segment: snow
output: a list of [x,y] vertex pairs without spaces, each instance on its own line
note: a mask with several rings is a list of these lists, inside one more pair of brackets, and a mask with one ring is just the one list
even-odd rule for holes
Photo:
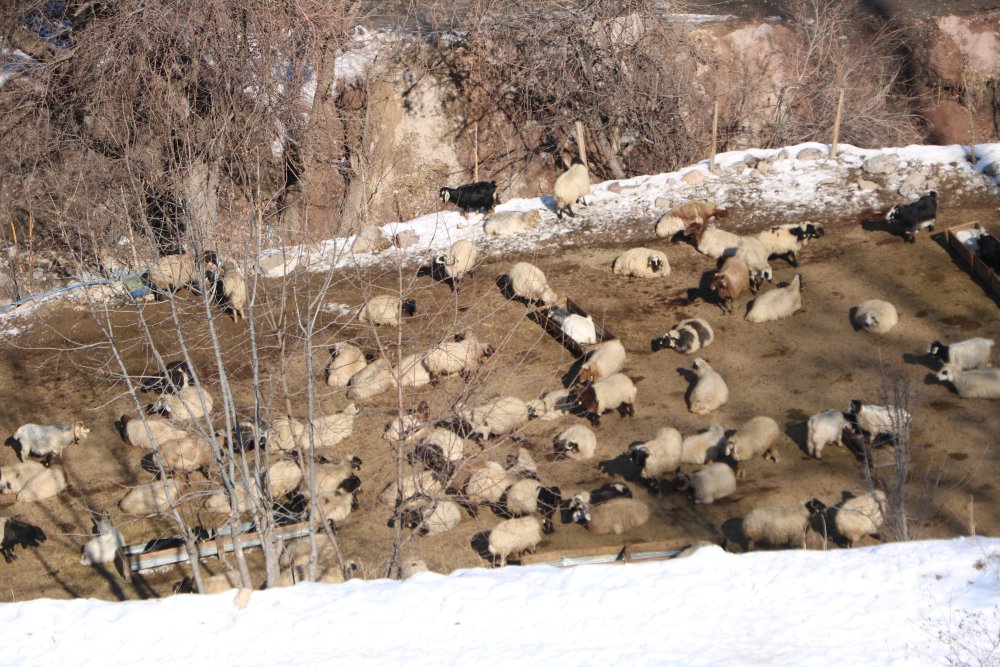
[[124,602],[40,600],[0,605],[0,636],[4,665],[85,664],[285,665],[292,664],[522,665],[527,664],[584,665],[928,665],[973,656],[953,653],[960,639],[972,652],[985,652],[1000,628],[1000,538],[961,538],[952,540],[903,543],[849,550],[756,552],[737,556],[710,545],[683,559],[622,565],[589,565],[563,569],[543,565],[458,571],[448,576],[421,573],[406,581],[352,580],[342,584],[300,584],[292,588],[253,592],[243,610],[234,605],[235,591],[208,596],[179,595],[152,601]]

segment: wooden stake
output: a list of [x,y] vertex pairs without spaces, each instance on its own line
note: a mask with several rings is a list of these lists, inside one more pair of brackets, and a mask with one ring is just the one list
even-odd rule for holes
[[975,123],[971,107],[966,107],[968,113],[970,125],[970,162],[973,166],[977,162],[976,158],[975,143],[976,138],[975,127]]
[[711,143],[711,154],[709,170],[711,173],[715,173],[716,169],[715,162],[716,162],[717,140],[718,119],[719,105],[718,99],[715,99],[714,105]]
[[479,162],[478,139],[478,123],[476,123],[474,127],[474,175],[473,182],[479,182]]
[[841,122],[842,118],[844,97],[844,89],[840,89],[839,93],[837,110],[836,115],[831,149],[829,158],[833,160],[836,156],[839,139]]
[[584,165],[587,165],[585,144],[583,125],[581,121],[576,121],[575,126],[580,159]]

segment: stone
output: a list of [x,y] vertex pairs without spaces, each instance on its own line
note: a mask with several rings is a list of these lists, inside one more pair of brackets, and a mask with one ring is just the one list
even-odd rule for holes
[[926,178],[918,172],[913,172],[908,174],[899,187],[897,191],[901,196],[908,197],[919,194],[923,194],[926,189]]
[[863,178],[859,178],[857,185],[863,191],[872,191],[878,189],[878,184],[872,181]]
[[704,172],[698,169],[694,169],[684,174],[681,178],[682,181],[690,185],[701,185],[705,183],[706,179]]
[[817,148],[805,148],[797,153],[796,159],[800,161],[811,161],[821,159],[825,157],[825,153]]
[[394,245],[398,248],[403,249],[417,244],[420,236],[411,230],[405,230],[394,235]]
[[863,165],[864,171],[870,174],[881,175],[893,174],[897,169],[899,161],[897,156],[892,154],[886,154],[872,157],[866,160]]

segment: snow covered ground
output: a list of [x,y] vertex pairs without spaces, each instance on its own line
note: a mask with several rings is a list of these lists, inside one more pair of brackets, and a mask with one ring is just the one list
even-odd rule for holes
[[376,665],[727,665],[824,666],[969,664],[979,666],[1000,664],[1000,539],[962,538],[953,540],[904,543],[850,550],[758,552],[735,556],[708,546],[683,559],[620,566],[591,565],[562,570],[547,566],[462,570],[447,576],[425,573],[405,581],[350,581],[344,584],[301,584],[293,588],[254,592],[243,610],[234,606],[235,591],[209,596],[180,595],[146,602],[60,601],[44,600],[0,605],[0,663],[10,666],[65,665],[267,665],[315,664]]

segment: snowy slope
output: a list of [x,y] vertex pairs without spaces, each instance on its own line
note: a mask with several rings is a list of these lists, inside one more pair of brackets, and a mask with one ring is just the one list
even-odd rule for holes
[[[685,559],[619,566],[592,565],[563,570],[545,566],[463,570],[446,577],[425,573],[406,581],[351,581],[340,585],[301,584],[293,588],[253,593],[245,610],[234,607],[235,592],[206,596],[181,595],[156,601],[111,603],[91,600],[61,601],[44,600],[0,605],[0,663],[7,665],[282,665],[301,664],[388,665],[721,665],[828,666],[947,664],[948,657],[967,661],[988,649],[1000,626],[1000,539],[966,538],[947,541],[916,542],[850,550],[758,552],[736,556],[710,546]],[[961,640],[970,649],[956,655],[954,640]]]

